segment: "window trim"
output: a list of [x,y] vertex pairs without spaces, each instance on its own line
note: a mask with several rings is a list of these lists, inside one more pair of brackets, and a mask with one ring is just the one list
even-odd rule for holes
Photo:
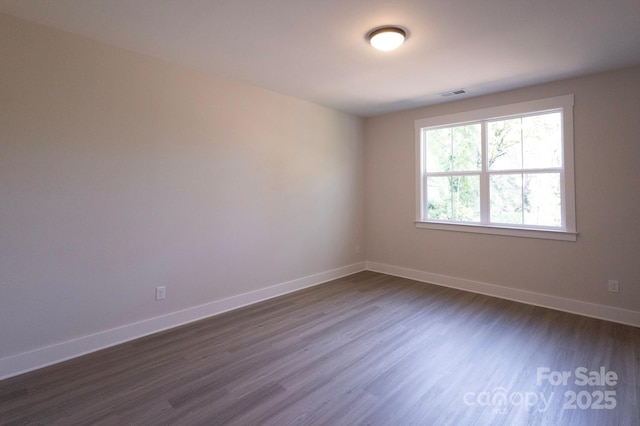
[[[575,201],[574,152],[573,117],[574,95],[570,94],[548,98],[457,113],[434,117],[414,120],[415,140],[416,176],[415,186],[416,190],[415,223],[417,228],[433,229],[447,231],[464,232],[559,240],[566,241],[577,241]],[[438,221],[431,221],[423,219],[424,193],[424,184],[423,173],[425,165],[422,150],[422,129],[430,127],[447,126],[452,126],[481,121],[500,119],[531,114],[546,112],[562,111],[563,149],[563,159],[561,175],[562,209],[563,227],[548,229],[544,227],[528,227],[524,225],[503,225]],[[488,210],[481,208],[481,214],[485,214]]]

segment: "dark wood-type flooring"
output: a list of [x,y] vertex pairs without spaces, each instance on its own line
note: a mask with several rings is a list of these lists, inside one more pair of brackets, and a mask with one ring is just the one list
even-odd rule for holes
[[[291,425],[554,425],[640,425],[640,329],[370,272],[364,272],[157,334],[0,382],[0,425],[36,424],[85,425]],[[602,367],[617,374],[617,383],[608,386],[575,384],[575,369],[581,367],[597,372]],[[537,368],[571,372],[566,384],[537,383]],[[577,396],[572,405],[571,391]]]

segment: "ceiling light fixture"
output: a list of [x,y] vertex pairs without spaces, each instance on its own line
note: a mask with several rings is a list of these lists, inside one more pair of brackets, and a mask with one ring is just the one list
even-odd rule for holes
[[374,29],[369,32],[367,36],[369,42],[374,48],[385,51],[393,50],[399,47],[404,41],[406,37],[406,31],[401,28],[393,26],[386,26]]

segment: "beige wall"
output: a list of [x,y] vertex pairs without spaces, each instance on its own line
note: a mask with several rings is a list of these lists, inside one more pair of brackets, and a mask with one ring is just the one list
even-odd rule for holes
[[[167,63],[0,15],[0,358],[53,344],[362,261],[364,254],[355,254],[354,245],[364,245],[364,158],[363,119],[244,84],[205,75]],[[164,302],[154,302],[154,287],[166,284],[168,297]]]
[[[621,308],[640,311],[640,118],[640,68],[632,68],[474,98],[366,119],[365,127],[366,151],[366,218],[367,260],[395,266]],[[440,231],[415,228],[415,161],[414,120],[423,118],[571,93],[575,94],[574,118],[577,222],[579,234],[577,243]],[[620,280],[620,294],[614,296],[606,291],[607,279]]]

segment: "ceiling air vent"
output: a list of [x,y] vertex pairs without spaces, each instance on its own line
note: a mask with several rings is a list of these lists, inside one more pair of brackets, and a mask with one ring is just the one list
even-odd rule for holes
[[441,97],[446,97],[459,95],[467,93],[465,89],[459,89],[453,91],[441,93],[440,94]]

